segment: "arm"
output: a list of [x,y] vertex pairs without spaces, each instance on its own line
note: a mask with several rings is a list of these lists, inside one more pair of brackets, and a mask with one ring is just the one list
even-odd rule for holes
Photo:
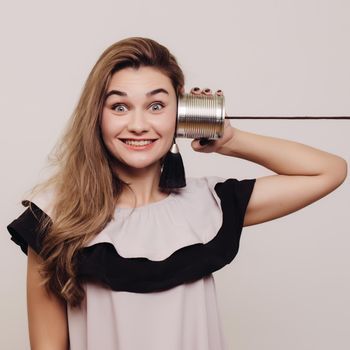
[[[281,217],[298,210],[318,200],[333,191],[343,183],[347,175],[347,162],[342,158],[338,156],[300,143],[278,138],[260,135],[238,129],[233,127],[232,137],[217,149],[216,152],[224,155],[236,157],[252,161],[265,167],[278,174],[257,178],[245,215],[244,226],[257,224]],[[210,145],[207,150],[210,151]]]
[[28,246],[27,284],[27,303],[30,344],[32,350],[65,350],[69,349],[69,342],[66,309],[66,303],[64,303],[52,294],[48,295],[44,286],[40,286],[41,277],[38,271],[38,265],[41,258]]

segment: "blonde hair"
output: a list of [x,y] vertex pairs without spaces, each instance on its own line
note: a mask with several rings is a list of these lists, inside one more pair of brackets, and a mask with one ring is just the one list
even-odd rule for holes
[[[113,218],[116,200],[127,184],[112,172],[111,164],[113,160],[102,140],[100,129],[100,121],[106,92],[113,73],[127,67],[139,68],[141,66],[150,66],[156,68],[169,77],[176,93],[177,97],[182,94],[184,83],[184,75],[175,58],[164,46],[149,38],[133,37],[124,39],[113,44],[104,51],[94,66],[85,83],[79,100],[62,136],[48,156],[49,165],[55,168],[54,174],[45,181],[33,187],[31,195],[35,196],[39,192],[50,187],[54,188],[54,199],[52,205],[52,214],[40,222],[42,248],[39,254],[43,259],[40,269],[45,287],[74,307],[79,306],[85,295],[83,286],[77,275],[75,260],[76,253],[81,248],[102,230]],[[31,208],[31,200],[23,200],[22,204]]]

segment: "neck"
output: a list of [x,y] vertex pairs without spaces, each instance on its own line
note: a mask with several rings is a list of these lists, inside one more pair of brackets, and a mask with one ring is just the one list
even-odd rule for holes
[[140,169],[128,167],[124,167],[119,165],[115,166],[114,170],[120,179],[129,184],[130,188],[126,187],[118,198],[116,205],[118,207],[137,207],[161,200],[167,196],[169,192],[167,191],[163,191],[158,187],[161,173],[161,168],[160,161],[148,167]]

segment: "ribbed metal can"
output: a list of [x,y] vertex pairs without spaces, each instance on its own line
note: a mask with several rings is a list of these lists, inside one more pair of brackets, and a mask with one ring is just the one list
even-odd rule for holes
[[202,138],[217,139],[222,137],[224,131],[225,113],[225,100],[223,95],[211,95],[213,96],[186,94],[179,96],[177,103],[177,118],[176,137],[189,138]]

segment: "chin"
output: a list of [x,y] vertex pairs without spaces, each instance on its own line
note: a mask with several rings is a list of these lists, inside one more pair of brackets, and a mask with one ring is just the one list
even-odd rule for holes
[[136,169],[140,170],[148,168],[156,167],[159,163],[160,166],[160,159],[152,162],[148,161],[124,161],[126,160],[122,161],[119,158],[117,161],[118,164],[116,165],[123,167],[124,169],[128,169],[128,168],[132,169]]

